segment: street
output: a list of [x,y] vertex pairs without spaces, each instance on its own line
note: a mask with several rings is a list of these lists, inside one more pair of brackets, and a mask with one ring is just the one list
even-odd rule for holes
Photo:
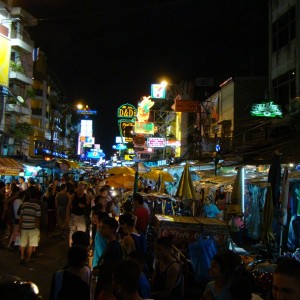
[[[33,262],[23,265],[20,264],[20,255],[17,249],[15,249],[11,252],[6,249],[0,249],[0,275],[13,275],[23,279],[33,281],[38,287],[43,298],[44,299],[48,299],[50,290],[52,276],[55,271],[62,268],[65,265],[68,248],[68,239],[62,240],[58,238],[51,237],[46,237],[46,235],[43,231],[37,258],[35,258]],[[3,240],[3,244],[7,243],[7,240]]]

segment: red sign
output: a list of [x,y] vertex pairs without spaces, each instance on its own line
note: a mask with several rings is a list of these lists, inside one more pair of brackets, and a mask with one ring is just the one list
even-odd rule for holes
[[200,104],[195,101],[191,100],[179,100],[175,99],[174,102],[173,106],[172,104],[172,109],[176,112],[197,112],[199,105]]

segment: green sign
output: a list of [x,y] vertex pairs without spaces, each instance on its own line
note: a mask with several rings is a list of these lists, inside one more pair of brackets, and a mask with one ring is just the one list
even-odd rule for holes
[[273,101],[269,101],[269,102],[256,103],[251,105],[250,111],[250,115],[256,117],[276,118],[283,118],[283,114],[281,106],[273,103]]
[[122,105],[118,108],[117,116],[120,118],[136,118],[137,113],[137,109],[132,105],[127,103]]

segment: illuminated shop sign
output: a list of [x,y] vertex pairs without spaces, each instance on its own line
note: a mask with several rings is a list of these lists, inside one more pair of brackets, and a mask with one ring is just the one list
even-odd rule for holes
[[138,111],[137,116],[138,122],[147,122],[149,118],[150,114],[150,110],[153,105],[155,104],[150,98],[150,96],[146,97],[143,97],[143,99],[138,105]]
[[77,114],[86,115],[97,115],[97,111],[96,110],[82,109],[81,110],[77,110]]
[[122,105],[118,108],[117,116],[120,118],[135,118],[137,114],[137,109],[132,105],[127,103]]
[[152,137],[147,139],[147,146],[150,148],[164,148],[166,145],[166,139],[164,138],[155,138]]
[[283,114],[282,107],[279,105],[273,103],[273,101],[267,101],[269,102],[256,103],[252,104],[250,110],[250,115],[256,117],[276,118],[283,118]]
[[166,86],[165,86],[161,84],[152,84],[151,87],[151,98],[158,99],[165,99],[166,97]]
[[11,47],[9,38],[5,36],[1,35],[0,36],[0,50],[1,48],[0,55],[0,71],[1,69],[0,76],[0,85],[8,87],[9,85],[9,67],[11,51]]
[[93,121],[91,120],[81,120],[80,131],[80,136],[86,136],[88,137],[93,136]]
[[124,119],[122,119],[118,121],[119,125],[120,134],[122,138],[124,138],[126,143],[131,142],[133,141],[134,133],[134,122]]
[[135,122],[135,133],[138,134],[154,134],[154,123],[152,122]]

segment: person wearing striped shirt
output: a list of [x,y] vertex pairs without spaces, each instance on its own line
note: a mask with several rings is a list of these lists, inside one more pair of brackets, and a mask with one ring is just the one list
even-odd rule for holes
[[[30,186],[27,190],[28,201],[23,203],[20,212],[20,245],[21,259],[20,263],[24,264],[27,262],[31,262],[31,257],[33,250],[33,248],[38,246],[40,235],[40,231],[39,229],[40,225],[41,209],[38,203],[37,204],[37,199],[40,195],[39,191],[34,186]],[[26,245],[28,248],[28,252],[27,250],[28,255],[26,261],[24,257]]]

